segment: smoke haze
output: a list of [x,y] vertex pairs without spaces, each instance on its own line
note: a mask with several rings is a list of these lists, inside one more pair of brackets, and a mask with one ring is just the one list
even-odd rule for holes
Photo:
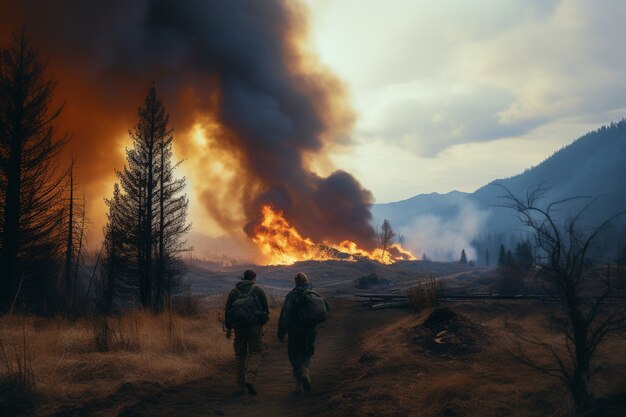
[[484,229],[486,221],[490,215],[489,211],[479,209],[470,202],[458,203],[458,210],[453,216],[443,217],[432,214],[419,215],[412,220],[411,225],[400,229],[400,233],[406,236],[406,247],[419,257],[424,253],[429,260],[440,261],[458,261],[464,248],[468,260],[477,260],[476,250],[472,245],[472,240]]

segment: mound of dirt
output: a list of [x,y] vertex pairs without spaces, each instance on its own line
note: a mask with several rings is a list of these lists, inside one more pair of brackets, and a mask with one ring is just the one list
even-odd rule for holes
[[434,310],[422,324],[411,328],[409,332],[413,343],[428,351],[436,353],[457,355],[461,354],[477,352],[488,337],[484,326],[474,324],[468,319],[447,308],[439,308]]

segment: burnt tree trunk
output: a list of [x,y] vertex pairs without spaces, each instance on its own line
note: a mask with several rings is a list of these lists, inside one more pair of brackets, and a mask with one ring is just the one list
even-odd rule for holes
[[24,87],[23,75],[25,71],[24,55],[25,49],[21,46],[15,81],[15,89],[12,99],[15,111],[11,122],[13,129],[12,134],[9,138],[9,154],[8,169],[6,174],[7,180],[7,189],[5,197],[5,202],[2,249],[0,256],[0,274],[3,284],[2,292],[3,302],[9,305],[13,300],[17,286],[17,256],[19,252],[19,223],[21,208],[21,180],[23,136],[22,128],[23,122],[23,111],[25,98],[23,93]]
[[165,206],[164,187],[165,177],[164,172],[165,168],[164,157],[164,142],[162,137],[160,143],[160,177],[159,181],[160,183],[159,206],[159,231],[158,254],[157,288],[156,301],[157,310],[161,310],[163,307],[165,265],[164,241],[165,221],[164,204]]
[[64,277],[66,304],[71,306],[72,302],[71,298],[72,290],[72,277],[73,255],[74,247],[73,249],[74,231],[74,193],[73,170],[73,162],[69,172],[69,179],[70,183],[69,188],[70,195],[69,196],[68,219],[65,265],[65,272]]

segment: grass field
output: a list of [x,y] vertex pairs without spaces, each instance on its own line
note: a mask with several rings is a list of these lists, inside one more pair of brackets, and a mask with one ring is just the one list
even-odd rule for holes
[[[272,319],[265,331],[267,348],[261,368],[262,388],[266,395],[248,407],[229,397],[234,385],[232,342],[226,339],[219,320],[220,308],[206,306],[193,314],[184,316],[167,312],[156,315],[136,310],[119,317],[70,321],[59,317],[41,318],[18,315],[0,318],[0,334],[2,383],[0,393],[0,415],[95,415],[116,415],[141,403],[141,413],[127,415],[166,415],[185,402],[185,415],[209,415],[214,409],[225,415],[301,415],[288,393],[291,380],[285,349],[274,337],[280,300],[272,300]],[[468,302],[447,305],[456,313],[467,319],[466,325],[476,330],[471,349],[448,349],[444,343],[439,350],[420,342],[424,321],[432,311],[392,310],[372,311],[346,300],[334,300],[336,310],[320,332],[313,371],[319,370],[315,383],[320,387],[306,402],[298,401],[312,416],[512,416],[567,416],[570,409],[569,397],[562,382],[538,372],[518,362],[511,354],[518,351],[520,340],[513,335],[512,328],[559,345],[562,337],[552,331],[546,318],[555,306],[535,303]],[[625,415],[626,337],[615,333],[606,341],[595,362],[597,370],[591,385],[596,398],[609,398],[614,405],[612,416]],[[548,359],[542,350],[522,345],[528,355],[539,361]],[[191,400],[180,401],[181,395],[190,395]]]

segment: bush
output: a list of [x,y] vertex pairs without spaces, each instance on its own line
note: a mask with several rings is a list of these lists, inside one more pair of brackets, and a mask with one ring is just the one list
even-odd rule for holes
[[104,316],[96,316],[93,320],[93,340],[96,351],[103,352],[115,351],[119,350],[136,352],[140,350],[140,336],[139,325],[136,320],[128,324],[124,323],[120,317],[117,321],[117,326],[113,327],[109,322],[108,318]]
[[170,303],[173,311],[178,315],[182,317],[186,317],[197,316],[200,311],[200,306],[199,297],[193,295],[189,289],[183,296],[172,298]]
[[497,271],[497,279],[494,290],[499,294],[508,296],[519,295],[525,292],[526,288],[524,274],[520,269],[513,267],[499,267]]
[[355,280],[355,288],[362,289],[368,289],[372,286],[388,285],[392,285],[393,283],[391,280],[379,277],[376,273],[372,273],[366,276],[363,276]]
[[[0,376],[0,415],[5,416],[14,416],[29,415],[34,408],[36,395],[35,388],[35,378],[31,359],[26,342],[25,331],[25,327],[23,330],[23,342],[21,347],[14,347],[11,349],[0,339],[0,361],[3,368],[3,372]],[[12,354],[8,351],[12,349]]]
[[408,293],[408,297],[409,301],[417,313],[425,309],[435,307],[438,305],[438,296],[441,291],[441,285],[437,280],[434,275],[429,275],[425,281],[417,284],[416,286],[411,288]]
[[93,325],[93,337],[95,349],[99,352],[108,352],[110,343],[111,334],[106,317],[98,316],[94,318]]

